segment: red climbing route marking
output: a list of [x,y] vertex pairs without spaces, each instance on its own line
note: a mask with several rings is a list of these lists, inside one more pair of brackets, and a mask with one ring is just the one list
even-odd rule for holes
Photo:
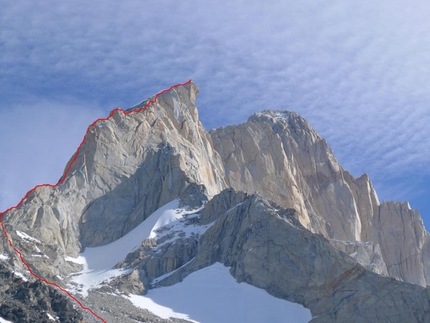
[[[16,206],[11,207],[0,213],[0,222],[4,237],[8,242],[9,246],[13,246],[12,240],[10,239],[5,227],[3,220],[3,215],[10,211],[19,207],[27,197],[39,187],[56,187],[66,180],[67,176],[76,160],[80,150],[86,139],[88,133],[98,122],[110,119],[116,111],[120,111],[126,115],[133,113],[137,113],[147,109],[152,104],[156,103],[159,96],[177,87],[184,86],[192,82],[191,78],[190,80],[182,84],[176,84],[167,89],[157,93],[153,99],[148,101],[143,107],[133,110],[126,111],[121,108],[116,108],[112,110],[108,117],[98,119],[89,125],[82,141],[76,151],[71,162],[65,171],[64,174],[56,184],[41,184],[36,186],[25,195]],[[83,305],[80,301],[64,288],[39,276],[32,270],[30,266],[25,260],[21,252],[17,248],[13,247],[13,249],[19,256],[22,263],[28,270],[30,274],[40,281],[46,284],[54,287],[65,293],[70,298],[78,304],[83,310],[87,311],[102,322],[107,323],[103,318],[98,315],[91,309]]]

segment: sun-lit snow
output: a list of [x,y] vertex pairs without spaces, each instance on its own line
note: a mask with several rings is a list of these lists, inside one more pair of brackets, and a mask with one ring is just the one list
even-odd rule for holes
[[241,202],[237,204],[231,208],[227,211],[226,210],[226,214],[227,214],[237,207],[242,205],[244,203],[242,202]]
[[48,258],[48,259],[50,258],[46,255],[45,254],[41,255],[33,254],[32,257],[40,258],[44,257],[42,258]]
[[150,232],[149,238],[155,238],[157,235],[155,231],[160,228],[165,226],[183,217],[183,210],[181,209],[170,209],[165,211],[164,211],[162,215],[160,216],[159,217],[155,224],[152,228]]
[[24,282],[28,281],[27,279],[23,274],[16,271],[13,271],[14,275],[23,279],[23,281],[26,281]]
[[56,321],[56,320],[53,316],[48,313],[46,313],[49,319],[49,320]]
[[[180,237],[185,238],[189,237],[193,235],[202,235],[207,229],[213,225],[213,223],[202,225],[195,223],[190,222],[192,219],[199,216],[198,212],[202,210],[202,208],[190,211],[186,211],[183,209],[177,209],[177,211],[181,216],[176,218],[175,220],[168,224],[153,231],[152,235],[159,239],[166,235],[170,235],[171,238],[162,242],[163,243],[158,244],[157,249],[164,245],[172,242],[176,240]],[[187,214],[186,218],[182,217]],[[173,236],[172,233],[176,233]]]
[[14,323],[12,322],[7,320],[0,317],[0,323]]
[[101,287],[101,283],[106,283],[117,277],[130,272],[130,270],[116,269],[110,269],[94,271],[89,271],[84,269],[84,270],[76,274],[72,274],[71,279],[72,283],[68,284],[68,288],[73,292],[79,293],[85,297],[88,295],[88,290],[97,288]]
[[65,260],[71,262],[78,264],[84,265],[84,267],[87,263],[84,257],[79,256],[78,258],[75,258],[67,256],[66,255]]
[[145,296],[132,295],[128,296],[134,305],[147,309],[164,318],[174,317],[186,319],[204,323],[230,323],[245,322],[250,323],[273,322],[292,322],[296,323],[307,322],[312,318],[310,311],[303,306],[273,297],[263,290],[245,283],[237,283],[230,274],[228,268],[219,263],[217,263],[192,274],[185,278],[182,282],[172,286],[159,288],[150,290]]
[[275,113],[275,117],[280,118],[286,120],[290,119],[289,118],[289,113],[286,111],[276,111]]
[[100,247],[90,248],[86,248],[84,252],[80,254],[80,258],[85,258],[85,262],[89,270],[104,270],[112,268],[117,263],[125,258],[127,254],[139,248],[144,240],[153,236],[153,231],[179,217],[175,210],[178,205],[178,201],[174,200],[161,207],[152,214],[139,225],[127,234],[116,241]]
[[21,231],[16,230],[17,235],[23,239],[31,242],[41,243],[40,241],[36,239]]
[[0,254],[0,260],[6,260],[10,258],[6,255],[2,254]]
[[185,227],[183,223],[184,215],[192,214],[200,210],[189,211],[177,208],[179,202],[175,200],[165,205],[157,210],[138,226],[123,237],[109,244],[103,246],[92,248],[86,248],[84,252],[80,254],[78,258],[64,257],[68,261],[80,264],[84,267],[82,271],[71,275],[71,283],[69,287],[72,291],[81,293],[82,295],[86,296],[89,289],[98,287],[104,281],[112,279],[118,276],[129,272],[129,270],[116,269],[112,269],[117,263],[125,258],[127,254],[139,248],[144,240],[150,238],[154,238],[160,235],[157,230],[170,224],[177,229],[182,228],[186,234],[191,234],[191,231],[198,231],[199,228]]

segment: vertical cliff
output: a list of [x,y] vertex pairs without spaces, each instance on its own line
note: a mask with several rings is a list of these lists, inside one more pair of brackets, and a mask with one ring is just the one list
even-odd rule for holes
[[[243,124],[206,131],[200,122],[195,101],[199,88],[189,82],[175,87],[128,110],[115,109],[107,118],[100,119],[89,127],[81,146],[69,162],[59,185],[36,187],[19,206],[1,215],[12,246],[6,238],[0,243],[1,261],[22,272],[27,271],[14,248],[21,251],[37,275],[80,293],[85,283],[77,284],[75,277],[85,279],[94,268],[88,268],[90,257],[86,254],[87,267],[77,257],[90,249],[96,259],[98,247],[112,251],[99,261],[110,264],[100,272],[119,270],[113,277],[100,281],[95,290],[87,299],[103,310],[106,291],[119,303],[108,317],[119,321],[128,315],[123,306],[123,296],[110,293],[144,293],[152,288],[179,283],[189,274],[218,262],[230,267],[230,272],[236,279],[264,289],[273,296],[304,305],[312,311],[314,322],[348,322],[349,317],[360,317],[356,322],[383,321],[403,322],[405,318],[415,315],[413,322],[421,322],[430,315],[428,305],[430,281],[430,239],[418,212],[411,209],[408,203],[380,202],[367,174],[356,178],[342,168],[325,140],[298,114],[286,111],[264,111],[253,115]],[[137,240],[125,250],[120,248],[131,235]],[[382,298],[386,306],[381,310],[378,304]]]
[[364,265],[382,274],[388,274],[393,277],[425,286],[428,282],[423,259],[428,259],[426,245],[428,234],[424,229],[420,215],[403,204],[393,202],[380,204],[371,182],[366,174],[356,178],[346,171],[339,165],[326,141],[318,135],[305,119],[295,113],[286,111],[263,111],[252,116],[243,124],[210,130],[215,149],[220,155],[225,166],[226,182],[233,188],[251,193],[255,192],[281,206],[298,210],[300,223],[313,232],[320,233],[332,241],[336,247],[351,254]]

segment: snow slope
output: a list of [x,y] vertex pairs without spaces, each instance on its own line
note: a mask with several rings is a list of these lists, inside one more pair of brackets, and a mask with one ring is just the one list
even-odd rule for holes
[[[150,290],[146,296],[130,295],[129,299],[137,306],[147,309],[162,317],[177,317],[204,323],[217,322],[227,323],[232,322],[275,322],[279,321],[296,323],[307,322],[311,319],[310,311],[297,304],[292,303],[273,297],[263,290],[244,283],[239,284],[229,273],[228,269],[221,264],[217,263],[192,274],[174,286]],[[174,200],[161,207],[138,226],[123,237],[107,245],[94,248],[88,248],[77,258],[66,257],[66,260],[82,264],[84,268],[81,272],[73,274],[69,287],[71,291],[87,297],[88,289],[100,287],[102,283],[130,271],[119,269],[112,269],[117,263],[125,258],[127,254],[140,247],[144,240],[150,238],[158,238],[166,234],[174,232],[178,235],[202,234],[210,225],[202,226],[191,224],[186,220],[198,216],[199,210],[186,211],[182,208],[178,208],[178,201]],[[172,272],[158,278],[162,280]]]
[[139,248],[145,239],[158,237],[156,231],[162,227],[171,224],[176,228],[175,222],[180,222],[184,215],[191,214],[199,210],[191,211],[187,211],[184,209],[178,209],[179,200],[174,200],[161,207],[152,214],[137,227],[121,238],[109,244],[103,246],[92,248],[86,248],[84,252],[77,258],[65,257],[66,260],[83,265],[84,269],[80,272],[73,274],[70,287],[71,291],[80,293],[86,297],[88,289],[99,287],[101,283],[121,275],[129,272],[129,270],[116,269],[112,269],[118,262],[122,260],[131,252]]
[[173,200],[157,210],[139,225],[123,237],[109,244],[100,247],[90,248],[86,248],[84,252],[80,254],[80,258],[84,258],[87,264],[88,270],[96,270],[94,271],[109,269],[125,258],[127,254],[139,248],[144,240],[154,236],[153,231],[166,224],[175,220],[179,216],[174,209],[178,206],[178,200]]
[[205,323],[230,323],[245,322],[250,323],[273,322],[288,322],[295,323],[308,322],[312,317],[309,310],[300,305],[276,298],[270,295],[265,291],[245,283],[237,283],[230,274],[228,268],[219,263],[215,263],[186,277],[182,282],[172,286],[149,290],[145,296],[132,295],[128,298],[137,306],[147,309],[164,318],[175,317]]

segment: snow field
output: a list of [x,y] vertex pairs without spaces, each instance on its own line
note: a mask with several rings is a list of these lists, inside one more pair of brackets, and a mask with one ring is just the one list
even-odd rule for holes
[[205,323],[230,323],[245,322],[250,323],[273,322],[286,322],[297,323],[308,322],[312,317],[309,310],[300,305],[273,297],[264,290],[245,283],[237,283],[230,274],[228,268],[219,263],[215,263],[188,276],[180,283],[170,286],[149,290],[145,296],[131,295],[127,298],[136,306],[147,309],[155,314],[164,318],[174,317]]
[[[189,211],[177,208],[179,201],[175,199],[157,210],[138,226],[123,237],[113,242],[103,246],[92,248],[87,248],[78,258],[66,257],[66,260],[83,265],[84,269],[80,272],[72,274],[71,284],[68,285],[72,292],[79,293],[86,297],[89,289],[100,287],[102,282],[130,272],[132,270],[112,269],[115,265],[126,257],[131,252],[139,248],[144,240],[157,237],[160,234],[155,231],[161,228],[174,223],[172,226],[179,230],[182,226],[177,224],[182,221],[184,215],[192,214],[200,210]],[[197,231],[198,228],[189,228],[185,231],[189,235],[192,230]]]
[[[127,297],[135,305],[149,310],[155,314],[164,318],[175,317],[203,323],[220,322],[226,323],[246,322],[253,323],[282,321],[295,323],[308,322],[311,318],[310,311],[300,305],[292,303],[273,297],[263,290],[245,283],[237,283],[230,274],[228,268],[219,263],[198,271],[185,278],[183,282],[172,286],[149,290],[146,296],[134,295]],[[123,237],[107,245],[94,248],[88,248],[77,258],[66,257],[66,260],[83,265],[83,270],[72,275],[70,288],[72,292],[79,293],[86,297],[89,289],[99,287],[104,282],[131,271],[130,270],[112,269],[117,263],[125,258],[127,254],[139,248],[144,240],[150,238],[158,238],[173,232],[177,233],[175,237],[163,243],[174,241],[180,235],[203,234],[211,225],[202,226],[191,224],[183,217],[187,214],[189,219],[197,215],[200,210],[188,211],[177,208],[179,202],[176,200],[168,203],[156,211],[138,226]],[[169,273],[158,278],[158,282],[173,273]]]

